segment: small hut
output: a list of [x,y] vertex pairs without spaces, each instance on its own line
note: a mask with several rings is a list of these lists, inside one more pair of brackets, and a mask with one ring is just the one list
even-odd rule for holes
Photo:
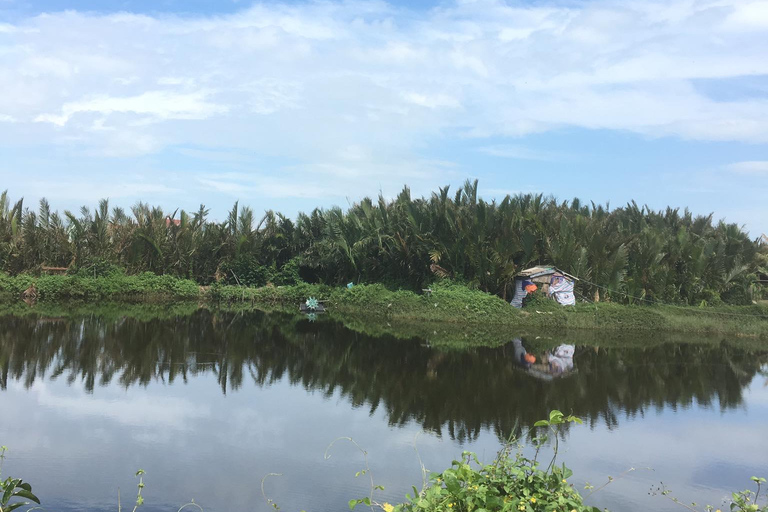
[[575,305],[574,286],[574,281],[578,279],[552,266],[537,266],[522,271],[515,276],[514,295],[510,303],[513,307],[522,308],[524,298],[532,291],[539,289],[548,297],[553,299],[562,305]]

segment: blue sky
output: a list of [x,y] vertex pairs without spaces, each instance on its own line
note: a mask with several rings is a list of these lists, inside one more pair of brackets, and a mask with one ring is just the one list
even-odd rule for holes
[[13,198],[23,197],[32,206],[43,195],[58,209],[72,209],[108,196],[112,205],[129,206],[139,200],[193,211],[203,202],[219,220],[236,199],[259,210],[276,209],[291,216],[315,206],[347,205],[366,195],[394,196],[406,183],[419,195],[475,177],[486,199],[519,192],[540,192],[619,206],[632,199],[655,208],[680,207],[744,225],[756,237],[768,227],[768,2],[721,0],[530,2],[463,0],[435,2],[236,2],[200,0],[52,1],[0,0],[0,180]]

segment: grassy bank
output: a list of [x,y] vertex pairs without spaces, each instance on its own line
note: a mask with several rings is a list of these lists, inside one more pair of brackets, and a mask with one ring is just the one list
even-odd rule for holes
[[128,275],[116,272],[107,276],[99,277],[86,277],[74,275],[45,275],[37,277],[25,274],[14,276],[0,273],[0,296],[6,301],[19,299],[24,292],[32,287],[40,300],[48,301],[55,300],[73,300],[132,299],[142,300],[155,299],[196,299],[201,293],[200,288],[195,282],[166,275],[159,275],[149,272],[133,275]]
[[250,302],[205,300],[159,301],[117,301],[105,300],[93,301],[71,300],[41,301],[31,306],[19,300],[11,302],[0,302],[0,316],[33,317],[44,321],[79,320],[89,317],[96,317],[109,321],[119,321],[129,318],[143,322],[162,321],[186,318],[205,310],[229,323],[235,314],[253,319],[255,313],[266,311],[283,333],[306,330],[308,322],[315,322],[314,330],[333,329],[335,324],[360,334],[378,339],[414,340],[440,350],[464,350],[471,348],[504,346],[515,338],[523,338],[532,351],[547,351],[566,341],[574,345],[598,347],[647,347],[665,344],[695,344],[706,346],[720,345],[724,341],[744,349],[762,350],[766,348],[765,338],[756,337],[736,337],[713,334],[698,334],[694,336],[684,332],[639,330],[579,329],[548,331],[528,326],[513,326],[494,323],[460,323],[430,320],[416,320],[400,317],[334,311],[311,320],[297,312],[295,305],[261,304],[256,309]]
[[474,330],[486,331],[491,340],[501,327],[508,327],[516,332],[541,331],[602,330],[617,336],[628,336],[633,333],[665,332],[762,338],[768,339],[768,307],[759,305],[747,306],[687,307],[654,305],[628,306],[611,303],[580,303],[573,307],[563,307],[548,299],[535,300],[523,310],[517,310],[498,297],[458,285],[434,286],[431,294],[418,294],[408,291],[391,291],[380,285],[360,285],[351,289],[309,285],[297,285],[288,287],[264,288],[214,287],[207,292],[209,298],[221,301],[243,301],[262,307],[297,308],[299,303],[311,296],[324,300],[332,313],[341,315],[348,324],[353,317],[368,325],[392,321],[415,322],[436,322],[451,330],[456,325],[472,325]]
[[419,294],[402,290],[392,291],[381,285],[359,285],[349,289],[307,284],[279,287],[254,288],[223,285],[200,287],[192,281],[145,273],[133,276],[121,274],[92,278],[76,276],[14,276],[0,275],[0,295],[6,303],[17,303],[24,290],[33,287],[40,302],[47,303],[69,300],[85,301],[126,300],[145,302],[176,300],[204,301],[210,304],[226,304],[236,307],[254,307],[270,310],[297,311],[298,305],[310,296],[323,300],[331,313],[343,317],[346,323],[356,321],[371,325],[379,324],[384,326],[393,321],[410,323],[433,322],[448,328],[452,325],[469,325],[475,331],[487,330],[489,338],[502,327],[514,328],[516,332],[527,330],[600,330],[622,335],[635,332],[672,332],[760,338],[768,338],[768,308],[764,305],[743,306],[685,307],[662,305],[628,306],[611,303],[580,303],[573,307],[562,307],[547,299],[535,300],[523,310],[517,310],[498,297],[456,284],[433,285],[433,293]]

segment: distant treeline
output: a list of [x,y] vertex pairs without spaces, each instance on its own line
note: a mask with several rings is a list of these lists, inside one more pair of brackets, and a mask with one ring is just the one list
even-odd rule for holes
[[768,246],[763,239],[752,240],[738,225],[714,222],[712,216],[694,216],[689,211],[669,208],[658,212],[632,202],[621,208],[559,200],[538,194],[508,196],[499,202],[479,199],[477,182],[467,182],[452,195],[445,186],[427,198],[412,198],[407,187],[393,200],[365,198],[345,211],[337,207],[299,214],[295,221],[270,210],[258,221],[252,209],[235,204],[225,221],[209,221],[209,211],[202,204],[196,212],[168,211],[139,202],[127,212],[121,208],[111,208],[105,198],[94,211],[84,206],[79,212],[54,213],[45,199],[36,211],[19,202],[13,204],[4,192],[0,198],[0,270],[11,274],[49,272],[49,267],[67,268],[66,272],[97,276],[123,271],[133,273],[148,271],[192,279],[204,286],[215,281],[253,286],[291,284],[301,281],[335,284],[377,282],[396,287],[420,289],[439,279],[448,278],[509,299],[515,273],[534,264],[550,264],[581,278],[576,293],[591,300],[610,300],[620,302],[654,301],[689,304],[748,303],[766,293],[759,276],[768,274]]

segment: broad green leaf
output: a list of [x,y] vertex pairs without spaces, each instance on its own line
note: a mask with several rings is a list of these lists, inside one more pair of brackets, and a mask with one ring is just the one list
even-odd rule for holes
[[14,493],[15,496],[19,496],[30,500],[35,502],[36,503],[40,504],[40,502],[38,498],[33,494],[31,492],[24,489],[20,489]]
[[15,488],[15,482],[10,482],[10,484],[7,480],[5,486],[7,486],[5,492],[3,493],[2,502],[4,504],[8,503],[12,495]]

